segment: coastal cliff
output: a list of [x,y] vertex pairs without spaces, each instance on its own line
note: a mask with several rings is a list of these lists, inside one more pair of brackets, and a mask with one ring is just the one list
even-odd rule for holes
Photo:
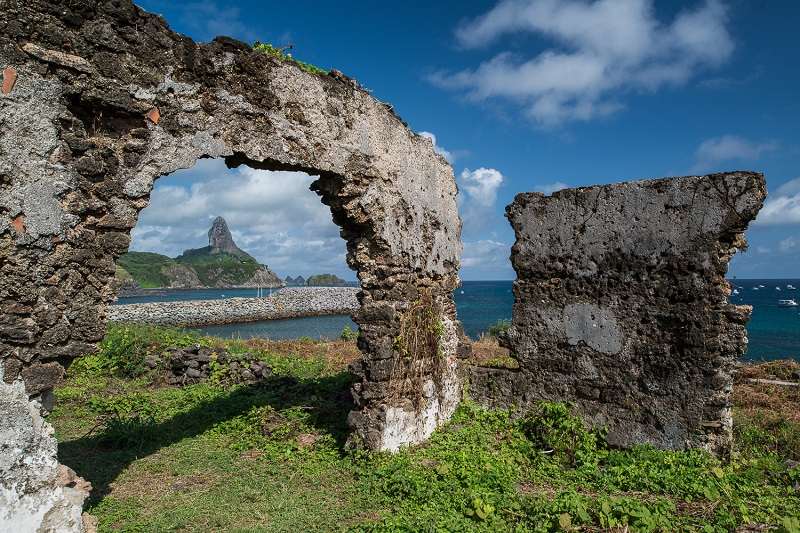
[[207,247],[186,250],[179,256],[173,259],[164,255],[148,252],[128,252],[118,259],[117,277],[121,287],[137,286],[143,288],[253,288],[257,287],[274,288],[285,286],[283,282],[267,266],[263,265],[236,245],[226,222],[223,217],[216,217],[208,233],[209,243]]

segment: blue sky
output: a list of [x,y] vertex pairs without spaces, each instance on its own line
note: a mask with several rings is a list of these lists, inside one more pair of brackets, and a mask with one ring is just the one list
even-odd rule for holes
[[[357,79],[378,98],[392,103],[413,130],[432,133],[451,159],[460,186],[465,248],[462,279],[514,279],[507,259],[514,236],[502,212],[518,192],[716,171],[750,169],[766,173],[770,195],[766,208],[748,232],[751,250],[734,258],[730,273],[739,277],[800,277],[800,112],[797,26],[800,21],[800,2],[727,0],[674,1],[622,0],[524,0],[405,3],[342,1],[243,2],[138,0],[140,7],[163,15],[173,29],[204,42],[221,33],[244,40],[294,45],[294,57],[328,68],[336,68]],[[332,271],[353,279],[344,262],[344,245],[313,193],[305,190],[310,179],[279,175],[270,180],[249,169],[238,169],[246,186],[239,193],[219,163],[204,162],[196,168],[161,179],[134,235],[133,248],[178,253],[185,247],[202,246],[207,221],[218,213],[227,217],[241,245],[283,275]],[[182,219],[174,213],[177,200],[190,206]],[[294,216],[301,229],[284,222]]]

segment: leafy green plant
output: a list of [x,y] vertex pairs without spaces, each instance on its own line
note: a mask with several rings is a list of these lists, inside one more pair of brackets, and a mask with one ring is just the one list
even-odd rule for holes
[[487,332],[490,336],[494,337],[498,337],[506,333],[510,329],[511,325],[511,320],[507,319],[501,319],[494,324],[490,326]]
[[349,325],[346,325],[341,332],[340,337],[342,340],[349,341],[356,340],[359,335],[358,331],[351,329]]
[[467,516],[476,518],[478,520],[485,521],[493,514],[495,510],[494,506],[486,502],[480,497],[472,498],[471,505],[464,511]]
[[100,415],[102,430],[99,443],[108,448],[116,449],[137,448],[152,437],[155,431],[157,409],[147,397],[138,394],[113,397],[94,397],[88,402],[92,409]]
[[571,465],[595,464],[598,459],[597,452],[604,439],[599,432],[588,430],[580,418],[571,414],[567,405],[560,403],[553,403],[543,402],[529,415],[524,420],[523,427],[527,436],[542,453],[554,453],[554,457],[563,457]]
[[311,74],[318,75],[327,75],[328,71],[309,63],[304,62],[296,59],[282,49],[274,46],[268,43],[263,43],[256,41],[253,46],[253,49],[258,52],[267,54],[283,61],[292,63],[296,65],[302,70]]
[[117,373],[125,377],[137,377],[148,371],[144,361],[148,355],[158,355],[165,349],[169,347],[184,347],[194,344],[207,344],[208,341],[203,339],[196,333],[176,328],[171,328],[134,324],[110,324],[106,336],[100,344],[100,350],[96,355],[84,357],[77,362],[80,368],[108,371]]

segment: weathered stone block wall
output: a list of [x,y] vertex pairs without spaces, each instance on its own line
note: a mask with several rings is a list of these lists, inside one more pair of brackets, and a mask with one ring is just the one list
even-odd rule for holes
[[548,197],[538,193],[520,193],[506,211],[517,237],[511,256],[517,275],[512,325],[506,343],[521,365],[519,371],[479,368],[471,369],[470,393],[488,405],[528,407],[540,400],[570,401],[592,425],[608,427],[610,443],[623,446],[647,442],[662,448],[702,447],[723,455],[730,445],[732,372],[736,359],[745,352],[747,341],[745,327],[751,308],[728,304],[730,289],[725,275],[730,257],[746,245],[743,233],[760,208],[766,193],[763,175],[746,171],[561,190]]
[[[130,233],[157,177],[192,166],[199,157],[220,157],[230,166],[303,171],[320,177],[311,186],[328,206],[348,245],[348,264],[357,271],[361,283],[360,310],[354,317],[361,329],[359,345],[366,357],[353,369],[360,379],[354,388],[355,409],[350,417],[354,432],[370,448],[391,448],[423,439],[454,410],[460,391],[457,356],[465,347],[450,293],[457,285],[461,250],[455,179],[450,165],[435,152],[429,140],[411,132],[392,110],[339,72],[315,76],[288,62],[253,51],[242,43],[224,37],[202,45],[171,31],[160,17],[143,12],[129,0],[31,1],[0,0],[0,200],[0,365],[3,369],[0,398],[11,398],[21,379],[29,397],[45,402],[70,359],[93,350],[105,331],[106,307],[113,295],[114,259],[127,250]],[[436,348],[444,364],[427,366],[413,379],[425,401],[394,396],[391,380],[403,376],[408,360],[395,347],[404,316],[424,294],[431,295],[441,328]],[[10,487],[9,471],[1,471],[0,486]]]

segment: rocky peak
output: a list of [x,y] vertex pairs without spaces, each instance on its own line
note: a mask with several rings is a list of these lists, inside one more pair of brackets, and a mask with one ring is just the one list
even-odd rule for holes
[[227,253],[237,255],[243,255],[244,253],[235,243],[224,217],[218,216],[214,220],[212,225],[208,233],[209,241],[209,245],[212,254]]

